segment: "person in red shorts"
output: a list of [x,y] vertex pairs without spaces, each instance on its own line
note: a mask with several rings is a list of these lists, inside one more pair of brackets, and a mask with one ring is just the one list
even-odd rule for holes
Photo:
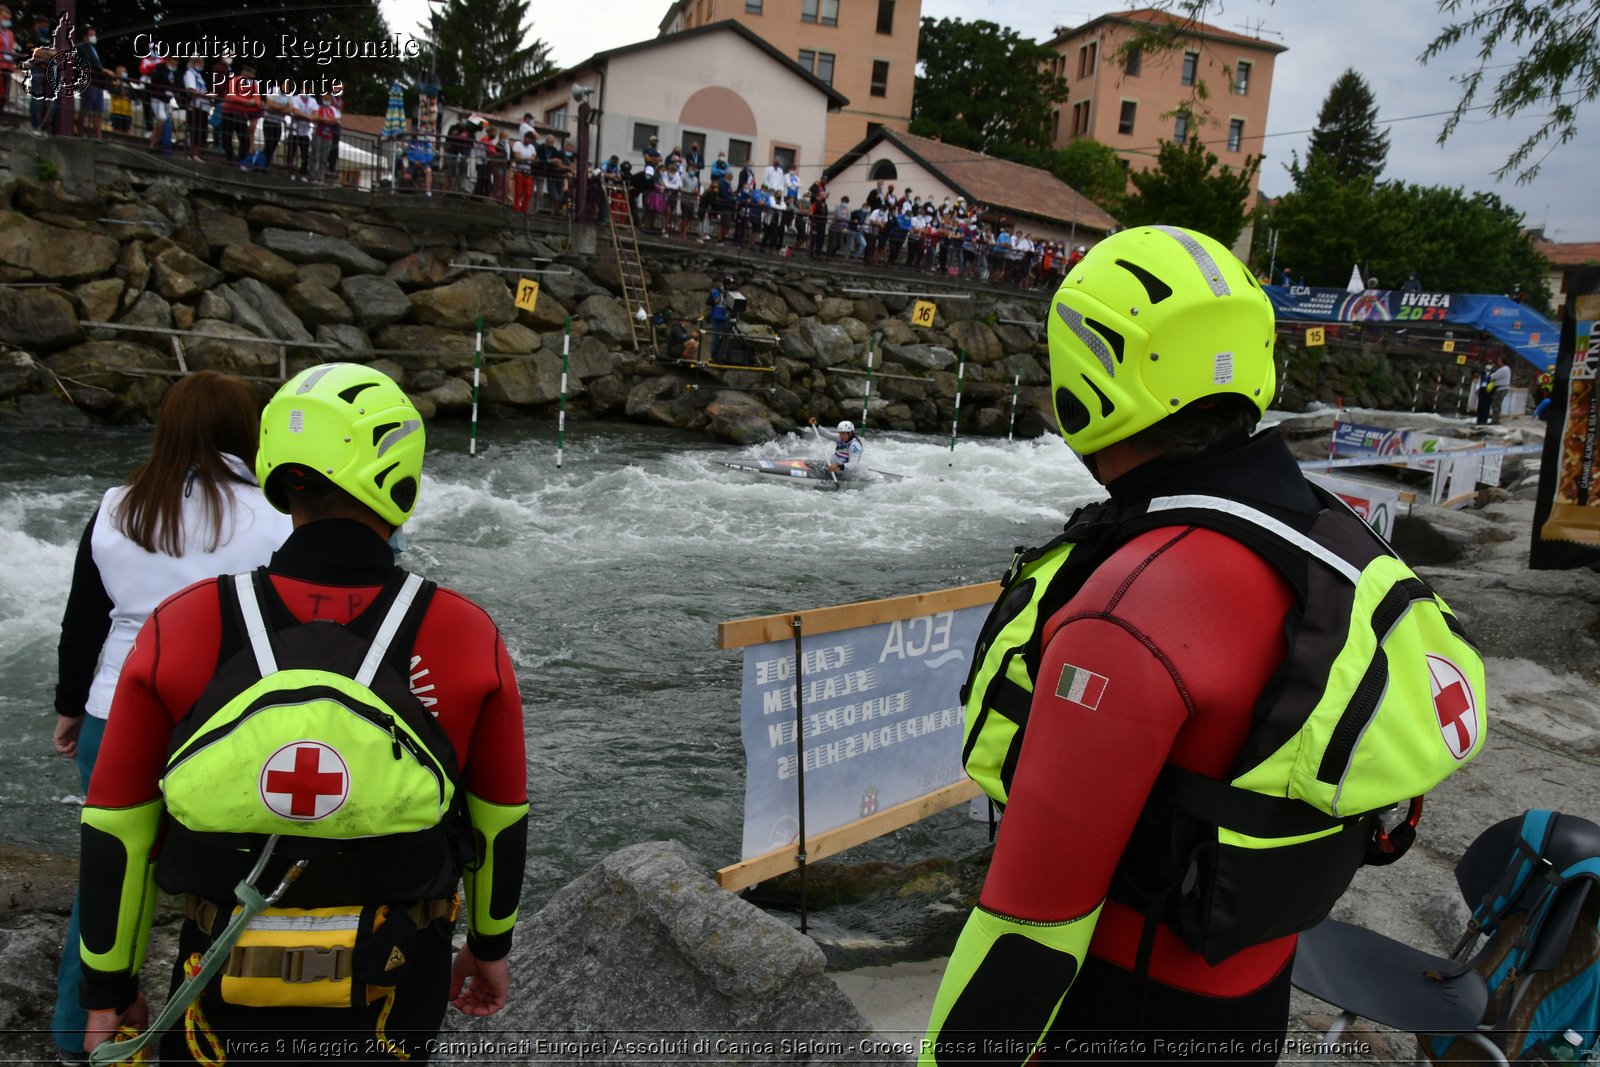
[[[263,571],[197,582],[163,602],[146,622],[121,674],[82,820],[82,1001],[90,1013],[85,1045],[92,1050],[124,1025],[147,1026],[148,1010],[137,979],[149,932],[154,886],[187,896],[173,986],[226,925],[238,884],[262,855],[185,823],[168,755],[199,722],[212,731],[220,716],[195,720],[221,681],[275,648],[281,663],[304,635],[347,631],[371,645],[367,660],[382,666],[372,690],[422,729],[382,735],[363,749],[350,744],[317,769],[319,743],[296,741],[288,759],[229,740],[239,754],[237,775],[212,775],[219,811],[224,785],[237,776],[250,803],[258,803],[302,822],[333,817],[370,769],[385,775],[401,763],[401,741],[420,736],[456,784],[447,813],[426,829],[329,842],[308,825],[307,865],[275,907],[359,910],[363,929],[345,962],[312,944],[282,952],[304,956],[306,980],[255,974],[253,961],[236,957],[161,1042],[164,1062],[187,1062],[226,1046],[229,1060],[301,1061],[293,1042],[314,1034],[320,1059],[390,1041],[414,1063],[424,1061],[449,1002],[468,1015],[493,1015],[509,998],[508,956],[524,872],[527,805],[523,710],[511,661],[494,621],[469,599],[411,576],[397,566],[390,540],[415,509],[426,436],[415,407],[392,380],[365,365],[324,363],[287,382],[263,412],[257,474],[269,503],[290,515],[294,530]],[[307,1005],[300,991],[329,987],[311,969],[327,960],[327,977],[365,982],[368,995],[341,1006]],[[229,975],[271,985],[270,1006],[229,992]],[[274,857],[257,879],[263,894],[279,882],[289,863]],[[451,956],[457,908],[467,915],[467,942]],[[383,947],[375,958],[362,956],[368,925]],[[260,669],[258,686],[293,671]],[[369,917],[376,907],[386,918],[380,931]],[[207,733],[212,749],[229,739]]]

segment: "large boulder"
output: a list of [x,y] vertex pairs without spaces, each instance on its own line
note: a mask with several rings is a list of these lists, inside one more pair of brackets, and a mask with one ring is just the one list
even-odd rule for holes
[[[223,273],[180,246],[174,244],[163,248],[154,255],[154,262],[157,267],[164,265],[173,272],[189,280],[196,292],[211,288],[224,280]],[[169,299],[188,299],[170,296]]]
[[885,344],[900,345],[914,344],[918,342],[917,334],[904,320],[893,318],[885,318],[876,322],[873,328],[879,333]]
[[327,262],[337,264],[346,274],[383,274],[386,266],[344,239],[320,234],[273,228],[262,230],[258,243],[294,263]]
[[533,309],[516,309],[516,320],[523,325],[540,332],[559,331],[564,329],[568,315],[565,307],[542,285]]
[[152,239],[171,236],[174,229],[173,222],[158,210],[150,205],[134,203],[114,205],[105,212],[103,220],[112,236],[120,241]]
[[[557,893],[538,912],[522,921],[509,961],[519,978],[517,998],[499,1015],[479,1020],[452,1012],[449,1027],[487,1035],[536,1030],[582,1035],[593,1052],[584,1062],[633,1065],[655,1057],[618,1043],[656,1036],[685,1043],[683,1053],[668,1052],[664,1058],[700,1062],[749,1062],[748,1057],[713,1050],[791,1035],[801,1039],[771,1058],[776,1062],[861,1062],[856,1050],[873,1032],[849,999],[826,974],[823,949],[786,923],[716,886],[681,845],[669,842],[647,842],[616,851]],[[572,1060],[570,1052],[552,1050],[526,1061]]]
[[118,322],[132,326],[142,326],[160,328],[170,328],[172,324],[171,304],[155,292],[146,290],[119,318]]
[[1020,375],[1021,385],[1037,385],[1048,384],[1050,380],[1050,373],[1047,366],[1042,365],[1040,360],[1031,355],[1019,352],[1008,356],[992,365],[992,371],[1001,375],[1007,380],[1011,380],[1014,376]]
[[529,276],[538,279],[542,290],[564,304],[574,304],[589,296],[607,292],[604,288],[595,284],[583,273],[576,269],[553,267],[550,273]]
[[343,221],[332,215],[312,211],[292,210],[269,204],[256,204],[248,213],[249,222],[259,228],[279,228],[287,230],[306,231],[314,234],[336,238],[347,237],[348,227]]
[[457,413],[469,410],[473,402],[473,391],[471,385],[460,377],[445,377],[439,384],[425,391],[422,396],[430,402],[438,413]]
[[201,294],[196,304],[196,317],[202,319],[213,319],[223,321],[232,321],[233,314],[231,306],[224,296],[213,290],[209,290]]
[[497,326],[514,321],[517,313],[510,290],[497,274],[475,273],[448,285],[411,293],[412,319],[419,324],[454,329],[474,329],[480,319],[485,327]]
[[81,342],[84,338],[76,310],[70,300],[60,292],[48,289],[13,289],[0,287],[0,341],[28,351],[41,352],[67,347]]
[[[300,265],[297,280],[312,282],[333,290],[339,283],[343,273],[338,265],[333,263],[310,263]],[[356,277],[362,277],[366,275],[352,275]]]
[[105,213],[106,200],[95,187],[87,185],[69,186],[58,180],[44,182],[17,175],[14,199],[18,206],[33,215],[48,214],[86,220],[97,219]]
[[620,413],[625,407],[629,390],[619,374],[608,374],[585,382],[587,392],[584,403],[585,409],[598,416],[608,416]]
[[826,367],[846,362],[855,356],[856,346],[843,326],[810,320],[801,323],[800,332],[815,353],[816,360]]
[[230,311],[229,320],[245,328],[257,336],[264,337],[273,336],[266,322],[253,303],[231,285],[222,285],[211,291],[214,295],[220,295],[226,302]]
[[495,327],[486,332],[484,342],[485,353],[503,355],[520,355],[531,354],[541,347],[541,338],[539,334],[518,323],[513,322]]
[[314,337],[318,343],[336,345],[339,349],[332,351],[324,350],[327,358],[344,358],[353,357],[360,361],[370,360],[373,346],[371,340],[365,331],[355,325],[343,324],[324,324],[316,327]]
[[[560,358],[544,350],[528,356],[520,356],[502,363],[493,364],[484,370],[481,398],[485,403],[518,406],[536,406],[556,402],[561,395],[561,373]],[[567,394],[570,399],[584,392],[583,383],[569,374]]]
[[354,318],[348,305],[329,289],[315,283],[301,282],[290,287],[285,295],[288,305],[304,324],[313,328],[319,325],[349,323]]
[[230,374],[254,376],[275,374],[278,366],[278,346],[261,343],[256,334],[232,322],[203,318],[196,321],[195,332],[206,336],[185,341],[186,360],[192,370],[208,369]]
[[688,290],[706,292],[713,287],[714,281],[709,275],[698,272],[680,272],[662,273],[657,279],[657,285],[664,290]]
[[80,407],[114,417],[126,415],[135,410],[153,385],[157,396],[164,387],[156,378],[124,372],[143,370],[170,370],[174,362],[169,354],[148,345],[122,340],[111,340],[81,344],[49,356],[43,363],[58,378],[70,380],[73,400]]
[[[111,277],[81,284],[73,290],[81,307],[84,319],[99,322],[111,321],[120,307],[127,284],[119,277]],[[3,330],[4,315],[0,312],[0,330]]]
[[300,278],[299,268],[288,260],[254,243],[245,242],[226,246],[223,250],[220,261],[221,270],[230,278],[250,277],[258,279],[278,290],[285,290]]
[[117,261],[115,273],[127,283],[128,290],[124,295],[124,304],[129,305],[144,291],[148,283],[150,272],[150,267],[144,243],[137,241],[131,241],[123,246]]
[[569,365],[572,374],[585,382],[598,378],[614,375],[619,371],[625,358],[594,338],[586,337],[575,340],[570,350]]
[[847,317],[854,317],[855,306],[854,301],[846,298],[830,297],[825,297],[817,301],[817,317],[828,324]]
[[197,224],[204,240],[212,252],[225,249],[229,246],[250,243],[250,228],[243,218],[215,207],[203,207],[198,210]]
[[456,254],[452,248],[427,248],[393,262],[387,269],[387,277],[400,285],[403,289],[410,290],[441,285],[461,276],[463,268],[452,266],[456,259]]
[[475,361],[475,338],[471,334],[429,326],[396,324],[382,328],[374,336],[375,346],[380,349],[398,350],[399,354],[388,356],[407,371],[430,369],[459,370],[472,368]]
[[589,324],[589,332],[601,341],[616,346],[625,345],[631,347],[633,340],[633,329],[629,313],[617,299],[606,295],[595,295],[587,298],[575,309],[574,317],[583,319]]
[[908,365],[928,370],[940,370],[955,366],[958,361],[957,353],[944,346],[923,344],[887,344],[882,348],[886,357]]
[[0,350],[0,400],[9,400],[14,397],[34,395],[50,381],[38,363],[29,353],[16,350]]
[[377,258],[387,261],[397,260],[412,253],[415,247],[411,238],[404,230],[374,225],[353,225],[345,236],[364,252]]
[[773,425],[774,419],[781,418],[749,394],[732,390],[719,390],[704,410],[708,420],[707,431],[719,439],[742,445],[756,444],[775,439],[777,433]]
[[792,313],[786,303],[776,294],[761,286],[749,285],[738,290],[746,297],[747,304],[741,320],[753,324],[781,327],[788,324]]
[[967,361],[986,366],[1003,358],[1006,353],[999,340],[987,324],[975,319],[949,323],[947,327],[948,332],[958,347],[965,349]]
[[232,284],[231,289],[254,308],[267,330],[264,336],[283,341],[310,341],[311,336],[298,316],[278,293],[261,281],[251,278],[244,278]]
[[646,420],[665,425],[688,429],[700,429],[705,425],[706,417],[703,410],[710,398],[702,395],[702,391],[688,388],[692,383],[677,374],[669,374],[659,377],[647,378],[634,385],[629,391],[624,411],[629,418]]
[[356,323],[368,330],[380,328],[400,320],[410,313],[411,302],[399,285],[390,278],[366,275],[354,275],[338,281],[336,290],[350,306]]
[[22,280],[26,278],[67,281],[88,280],[105,275],[117,262],[120,250],[118,243],[111,237],[47,225],[16,212],[0,211],[0,268],[8,268]]

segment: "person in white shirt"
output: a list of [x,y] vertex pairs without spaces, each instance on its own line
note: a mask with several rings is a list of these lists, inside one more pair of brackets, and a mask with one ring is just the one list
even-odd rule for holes
[[310,139],[313,126],[319,111],[319,105],[315,96],[308,93],[302,93],[291,97],[291,130],[286,158],[286,165],[292,179],[303,180],[308,171],[310,155]]
[[700,199],[700,181],[698,173],[693,167],[686,164],[681,169],[682,190],[680,196],[680,237],[687,238],[690,225],[696,216]]
[[531,113],[525,113],[519,126],[515,144],[519,144],[531,134],[537,143],[538,135]]
[[765,170],[762,181],[762,189],[775,193],[781,201],[786,189],[785,173],[780,161],[775,157],[773,163]]
[[539,151],[532,128],[525,125],[526,131],[512,144],[513,166],[513,194],[512,207],[515,212],[526,213],[533,198],[533,170]]
[[187,114],[186,123],[190,158],[200,158],[204,148],[212,103],[208,95],[203,59],[190,59],[183,76]]
[[663,191],[665,204],[665,214],[662,227],[663,233],[670,233],[681,210],[683,181],[680,163],[669,158],[663,168],[660,178],[660,183]]
[[837,475],[850,475],[860,470],[863,448],[853,423],[847,420],[839,422],[836,429],[829,429],[819,425],[815,417],[810,417],[809,423],[815,435],[822,439],[835,442],[836,447],[826,470]]

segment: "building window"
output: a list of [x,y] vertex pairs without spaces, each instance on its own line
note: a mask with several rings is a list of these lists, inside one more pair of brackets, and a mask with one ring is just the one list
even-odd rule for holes
[[565,130],[567,126],[567,109],[565,104],[547,110],[545,114],[545,125],[555,129]]
[[1241,147],[1244,119],[1231,119],[1229,125],[1229,129],[1227,147],[1229,151],[1238,152]]
[[681,144],[686,155],[693,149],[699,148],[703,160],[706,156],[706,151],[708,142],[705,133],[684,129],[681,134]]
[[731,165],[741,167],[749,162],[751,158],[752,144],[749,140],[729,139],[728,158]]
[[876,32],[880,34],[889,35],[893,33],[893,25],[895,6],[895,0],[879,0],[878,7]]
[[1252,64],[1248,61],[1240,60],[1236,66],[1233,88],[1235,95],[1248,95],[1249,82]]
[[763,0],[745,0],[745,14],[758,15],[763,14]]
[[1176,115],[1173,141],[1182,144],[1187,141],[1189,131],[1190,113],[1185,110],[1179,110]]
[[1087,76],[1088,68],[1088,44],[1079,46],[1078,54],[1079,61],[1078,66],[1077,77],[1081,79]]
[[1118,131],[1120,135],[1133,135],[1137,106],[1137,101],[1123,100],[1121,104]]
[[881,97],[886,96],[889,71],[889,61],[873,60],[870,88],[870,95]]
[[774,145],[772,152],[774,160],[787,172],[795,169],[797,148]]
[[650,124],[634,123],[633,130],[632,147],[634,152],[642,152],[648,147],[650,138],[659,136],[659,126]]
[[1095,73],[1097,65],[1098,42],[1090,42],[1088,49],[1088,72],[1091,76]]
[[1092,105],[1091,101],[1081,101],[1073,105],[1072,124],[1072,135],[1086,134],[1090,132],[1091,112]]
[[873,122],[868,122],[866,125],[866,135],[870,137],[870,136],[883,127],[883,123]]
[[834,74],[835,58],[833,53],[819,52],[817,56],[817,63],[815,73],[818,79],[831,86]]
[[815,23],[830,26],[837,26],[839,0],[802,0],[802,7],[801,18],[802,22]]
[[815,64],[816,54],[814,50],[807,50],[803,49],[798,52],[798,64],[809,73],[815,73]]
[[1059,122],[1060,114],[1059,109],[1052,110],[1051,131],[1051,141],[1059,140]]
[[1139,76],[1142,62],[1142,52],[1140,48],[1134,47],[1128,51],[1124,61],[1124,71],[1127,76]]
[[868,177],[870,181],[892,181],[897,180],[897,169],[894,163],[887,159],[882,159],[875,162],[870,169]]
[[1191,86],[1195,84],[1199,57],[1199,52],[1185,52],[1182,65],[1181,84],[1185,86]]

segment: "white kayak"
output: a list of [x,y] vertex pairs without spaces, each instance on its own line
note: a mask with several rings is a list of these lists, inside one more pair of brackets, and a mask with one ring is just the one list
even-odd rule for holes
[[772,460],[754,460],[720,461],[721,465],[733,470],[768,477],[785,479],[791,483],[821,490],[850,489],[862,488],[869,484],[904,480],[906,476],[867,468],[852,471],[830,472],[826,463],[804,459],[776,459]]

